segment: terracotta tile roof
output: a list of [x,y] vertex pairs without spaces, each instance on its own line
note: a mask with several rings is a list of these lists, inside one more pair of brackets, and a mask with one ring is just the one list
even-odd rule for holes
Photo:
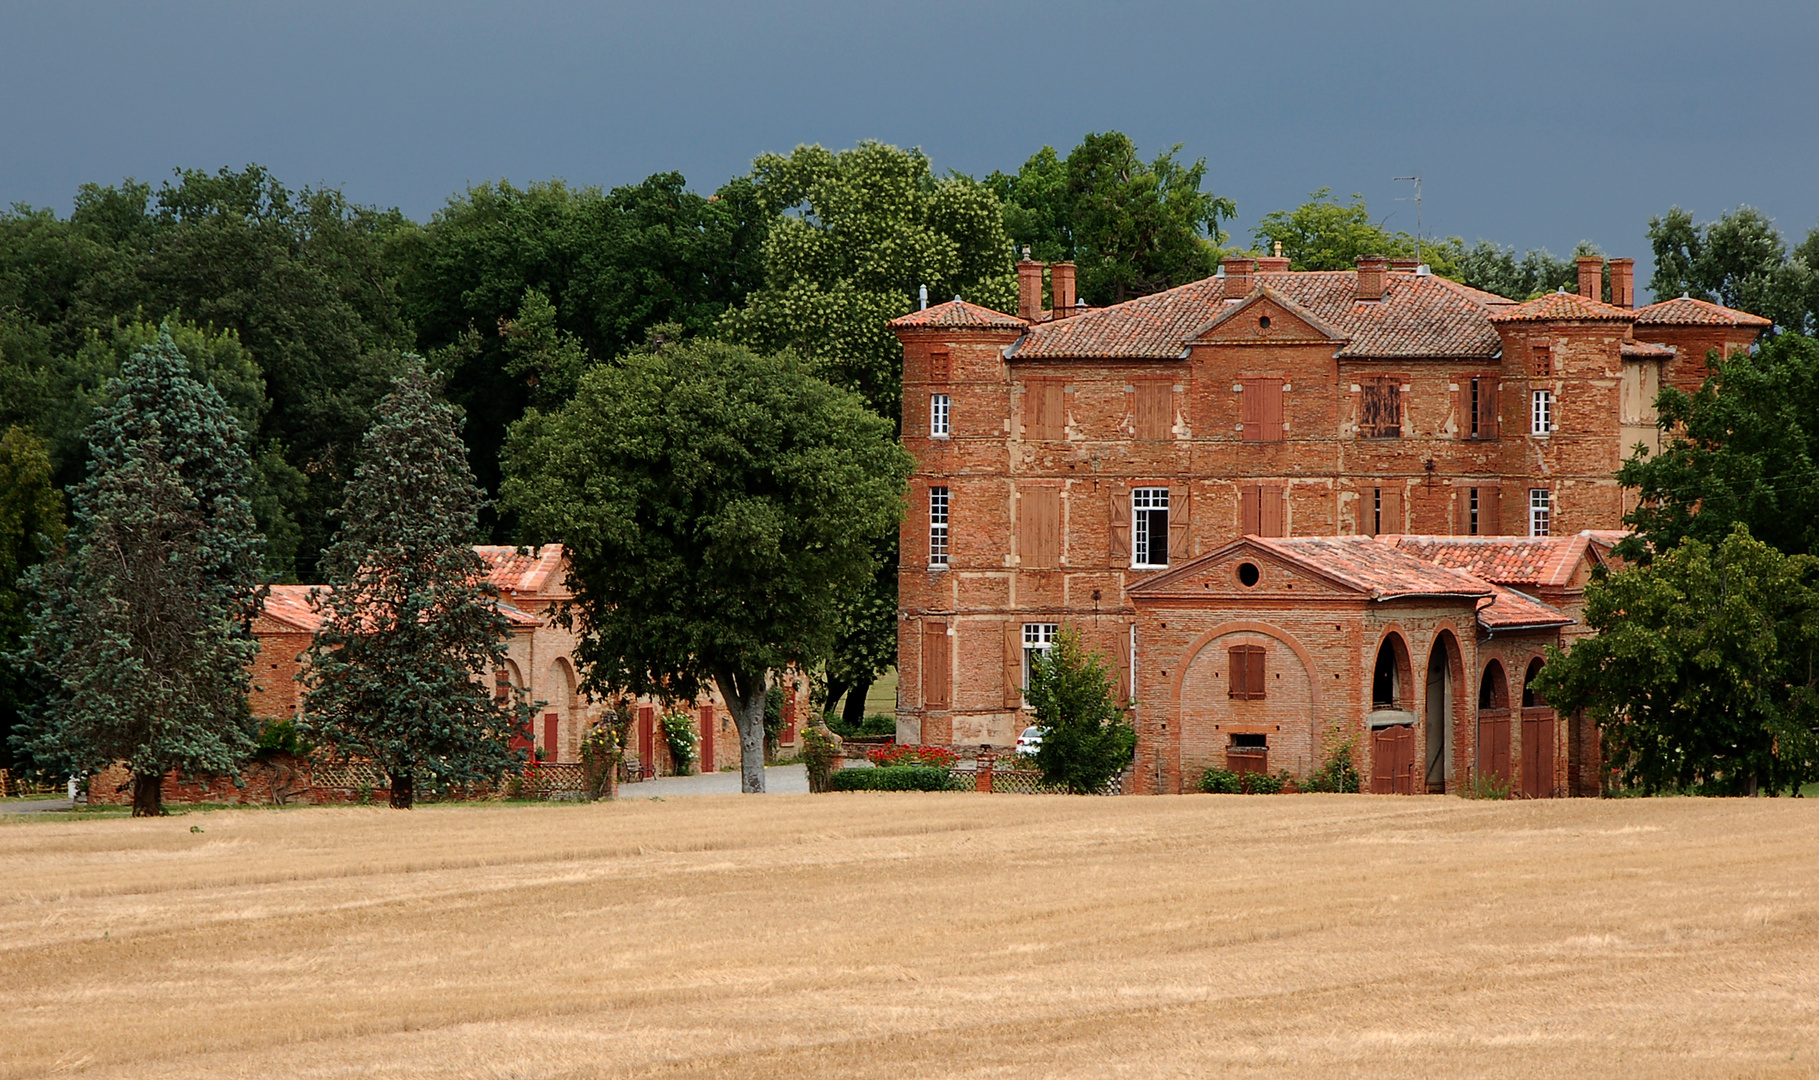
[[532,594],[561,591],[564,550],[561,544],[548,544],[534,550],[524,550],[510,545],[475,545],[475,553],[488,565],[488,580],[501,590],[509,593]]
[[1771,325],[1771,320],[1749,313],[1706,301],[1683,296],[1641,308],[1636,311],[1637,326],[1658,325],[1695,325],[1736,326],[1766,328]]
[[1588,557],[1589,538],[1583,534],[1546,537],[1473,537],[1407,535],[1379,538],[1406,554],[1501,585],[1564,586],[1572,580],[1581,562]]
[[1415,557],[1368,536],[1265,538],[1252,536],[1246,540],[1381,600],[1422,596],[1484,597],[1493,594],[1493,585],[1474,576]]
[[[1337,354],[1343,357],[1491,357],[1500,349],[1500,338],[1487,319],[1489,312],[1510,306],[1507,300],[1434,276],[1389,272],[1382,301],[1356,301],[1356,271],[1260,273],[1253,280],[1297,306],[1347,341]],[[1171,359],[1179,357],[1189,340],[1227,312],[1224,278],[1214,277],[1163,292],[1032,327],[1012,356],[1018,359],[1075,358]]]
[[1478,602],[1476,617],[1480,625],[1489,630],[1508,630],[1531,627],[1553,627],[1569,625],[1575,621],[1557,608],[1511,589],[1493,584],[1494,595]]
[[930,327],[1022,330],[1029,325],[1025,320],[957,299],[933,306],[892,320],[887,324],[893,327]]
[[1669,346],[1633,341],[1625,341],[1620,348],[1621,356],[1628,358],[1670,358],[1676,355],[1676,350]]
[[1587,321],[1615,321],[1634,322],[1637,316],[1635,311],[1588,298],[1573,292],[1553,292],[1520,304],[1513,304],[1499,308],[1489,315],[1492,322],[1531,322],[1564,320]]
[[321,614],[311,609],[309,602],[309,596],[327,587],[318,585],[271,585],[261,612],[271,618],[300,630],[313,633],[320,629],[323,619]]

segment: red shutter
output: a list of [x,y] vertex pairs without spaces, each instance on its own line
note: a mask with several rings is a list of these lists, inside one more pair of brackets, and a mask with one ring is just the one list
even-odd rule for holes
[[655,707],[642,705],[639,709],[639,757],[644,777],[655,776]]
[[1469,439],[1471,435],[1471,423],[1464,408],[1470,403],[1470,381],[1467,379],[1455,384],[1451,393],[1452,401],[1452,413],[1456,427],[1456,439]]
[[1263,534],[1261,499],[1262,488],[1257,485],[1241,485],[1240,490],[1240,525],[1239,530],[1242,535],[1259,535]]
[[699,720],[700,742],[698,750],[699,756],[699,773],[711,773],[717,770],[714,741],[715,729],[715,711],[712,704],[701,706],[699,712]]
[[1132,694],[1131,643],[1132,637],[1131,624],[1120,624],[1118,640],[1113,644],[1113,651],[1116,655],[1119,675],[1118,691],[1118,701],[1123,702],[1131,701]]
[[1471,490],[1470,486],[1454,486],[1453,491],[1454,510],[1452,534],[1456,536],[1465,536],[1470,534],[1470,512]]
[[1021,491],[1018,499],[1019,515],[1019,542],[1021,565],[1025,568],[1052,568],[1058,565],[1059,546],[1060,492],[1054,488],[1031,488]]
[[946,708],[950,704],[949,643],[946,622],[930,620],[923,623],[923,702],[926,708]]
[[1109,496],[1109,564],[1114,567],[1128,567],[1131,562],[1131,509],[1129,489],[1122,485],[1112,485]]
[[1487,485],[1479,487],[1479,531],[1481,535],[1502,535],[1501,516],[1501,491],[1499,487]]
[[1168,541],[1169,562],[1176,565],[1192,557],[1189,548],[1191,515],[1190,490],[1185,482],[1170,486]]
[[559,713],[546,713],[544,719],[544,730],[543,749],[545,753],[544,761],[559,761],[560,746],[559,742],[560,724]]
[[1261,646],[1249,646],[1246,657],[1247,671],[1247,684],[1250,698],[1254,700],[1263,700],[1266,696],[1265,669],[1265,652]]
[[1282,381],[1278,379],[1256,380],[1255,388],[1261,398],[1259,410],[1261,430],[1258,437],[1262,441],[1282,441],[1284,437],[1282,398]]
[[1260,491],[1261,512],[1260,525],[1260,535],[1272,537],[1282,537],[1287,535],[1285,521],[1285,491],[1281,485],[1262,485]]
[[1060,380],[1044,379],[1030,381],[1026,386],[1025,398],[1026,406],[1026,438],[1045,440],[1061,439],[1064,433],[1064,413],[1063,384]]
[[1242,428],[1242,440],[1247,441],[1260,441],[1263,437],[1263,402],[1258,380],[1245,380],[1241,383],[1240,400],[1240,417]]
[[1007,708],[1021,707],[1022,702],[1022,664],[1023,660],[1022,627],[1020,623],[1013,622],[1006,625],[1004,629],[1003,681],[1003,705]]
[[1480,400],[1483,413],[1480,422],[1481,439],[1499,439],[1500,421],[1500,380],[1494,376],[1481,379]]
[[1402,501],[1402,492],[1400,487],[1382,487],[1381,495],[1380,533],[1385,534],[1400,534],[1406,531],[1405,526]]
[[1135,419],[1136,437],[1142,440],[1164,440],[1171,437],[1173,424],[1173,387],[1171,383],[1159,381],[1139,382],[1136,387]]
[[1249,695],[1248,685],[1249,669],[1246,661],[1244,645],[1228,649],[1229,670],[1228,697],[1235,699],[1246,699]]

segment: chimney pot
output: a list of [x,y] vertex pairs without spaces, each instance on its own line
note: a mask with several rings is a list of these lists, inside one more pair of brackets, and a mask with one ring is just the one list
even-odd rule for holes
[[1030,260],[1027,245],[1024,250],[1024,256],[1017,265],[1019,282],[1019,317],[1029,321],[1040,321],[1043,312],[1042,300],[1044,264]]
[[1237,299],[1249,294],[1255,284],[1254,275],[1258,261],[1250,258],[1227,258],[1221,264],[1225,279],[1223,294],[1225,299]]
[[1582,256],[1576,259],[1578,278],[1578,291],[1581,296],[1596,301],[1602,298],[1603,259],[1598,256]]
[[1362,301],[1380,301],[1384,295],[1388,264],[1388,260],[1382,255],[1367,255],[1356,258],[1356,299]]
[[1612,258],[1610,264],[1612,303],[1616,306],[1627,308],[1634,308],[1634,260],[1629,258]]

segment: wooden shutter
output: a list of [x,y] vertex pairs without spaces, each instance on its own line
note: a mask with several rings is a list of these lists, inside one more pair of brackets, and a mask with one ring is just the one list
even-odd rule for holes
[[1400,487],[1386,487],[1381,488],[1381,500],[1380,533],[1385,534],[1400,534],[1406,532],[1403,511],[1403,497]]
[[1271,537],[1282,537],[1287,535],[1285,521],[1285,493],[1282,485],[1262,485],[1260,489],[1261,512],[1260,519],[1260,535]]
[[1060,380],[1038,379],[1026,381],[1024,396],[1025,420],[1025,438],[1032,440],[1050,440],[1063,438],[1063,384]]
[[1260,441],[1262,434],[1262,408],[1261,395],[1256,388],[1257,380],[1245,380],[1241,383],[1240,400],[1240,417],[1243,441]]
[[1003,658],[1003,705],[1007,708],[1016,708],[1022,705],[1022,670],[1023,660],[1022,627],[1020,623],[1013,622],[1005,625],[1003,636],[1004,647]]
[[1171,438],[1173,423],[1173,383],[1152,380],[1136,383],[1135,422],[1136,438],[1142,440],[1162,440]]
[[1260,700],[1265,698],[1265,673],[1264,648],[1256,645],[1240,645],[1229,648],[1228,655],[1230,675],[1228,696],[1234,699],[1251,700]]
[[1128,567],[1131,563],[1131,506],[1129,488],[1122,485],[1112,485],[1109,496],[1109,564],[1114,567]]
[[1479,534],[1484,535],[1502,535],[1501,518],[1501,490],[1495,486],[1480,486],[1479,491]]
[[1470,514],[1471,488],[1468,484],[1453,487],[1453,498],[1454,508],[1452,534],[1456,536],[1470,535]]
[[1168,541],[1169,563],[1177,566],[1191,557],[1189,548],[1191,512],[1189,487],[1184,483],[1170,486]]
[[1119,635],[1113,650],[1116,653],[1119,677],[1117,694],[1119,702],[1129,702],[1132,698],[1131,642],[1132,638],[1131,623],[1119,624]]
[[1240,415],[1243,428],[1242,437],[1244,441],[1281,441],[1283,437],[1282,396],[1282,381],[1278,379],[1249,379],[1242,382]]
[[931,382],[944,383],[951,379],[951,357],[950,350],[943,346],[932,347],[929,354],[929,378]]
[[950,704],[949,643],[946,621],[926,620],[923,625],[922,671],[923,681],[923,705],[929,708],[944,708]]
[[1019,499],[1019,541],[1021,564],[1024,568],[1052,568],[1058,565],[1060,512],[1060,491],[1055,488],[1031,488],[1021,491]]
[[1261,502],[1262,498],[1262,488],[1258,485],[1240,485],[1240,526],[1239,530],[1241,535],[1262,535],[1263,531]]
[[1451,393],[1452,403],[1452,413],[1456,427],[1456,439],[1468,439],[1472,437],[1471,425],[1465,409],[1470,404],[1470,379],[1465,379],[1455,384]]
[[1265,650],[1260,646],[1250,646],[1246,656],[1247,668],[1247,685],[1252,700],[1260,700],[1266,698],[1265,667]]
[[1500,380],[1495,377],[1481,377],[1480,382],[1480,411],[1479,424],[1480,438],[1494,440],[1499,438],[1500,403]]
[[1359,431],[1361,436],[1367,438],[1397,438],[1401,436],[1400,380],[1396,377],[1372,377],[1363,381],[1360,402]]
[[714,740],[715,730],[715,708],[711,705],[703,705],[699,711],[699,740],[697,770],[701,773],[711,773],[717,770]]

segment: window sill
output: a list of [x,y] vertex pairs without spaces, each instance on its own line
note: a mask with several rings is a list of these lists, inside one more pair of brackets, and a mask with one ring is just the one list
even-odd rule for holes
[[941,564],[929,564],[927,568],[930,572],[944,572],[950,570],[950,564],[943,563]]
[[1137,564],[1133,563],[1129,568],[1133,570],[1153,570],[1168,569],[1170,564]]

